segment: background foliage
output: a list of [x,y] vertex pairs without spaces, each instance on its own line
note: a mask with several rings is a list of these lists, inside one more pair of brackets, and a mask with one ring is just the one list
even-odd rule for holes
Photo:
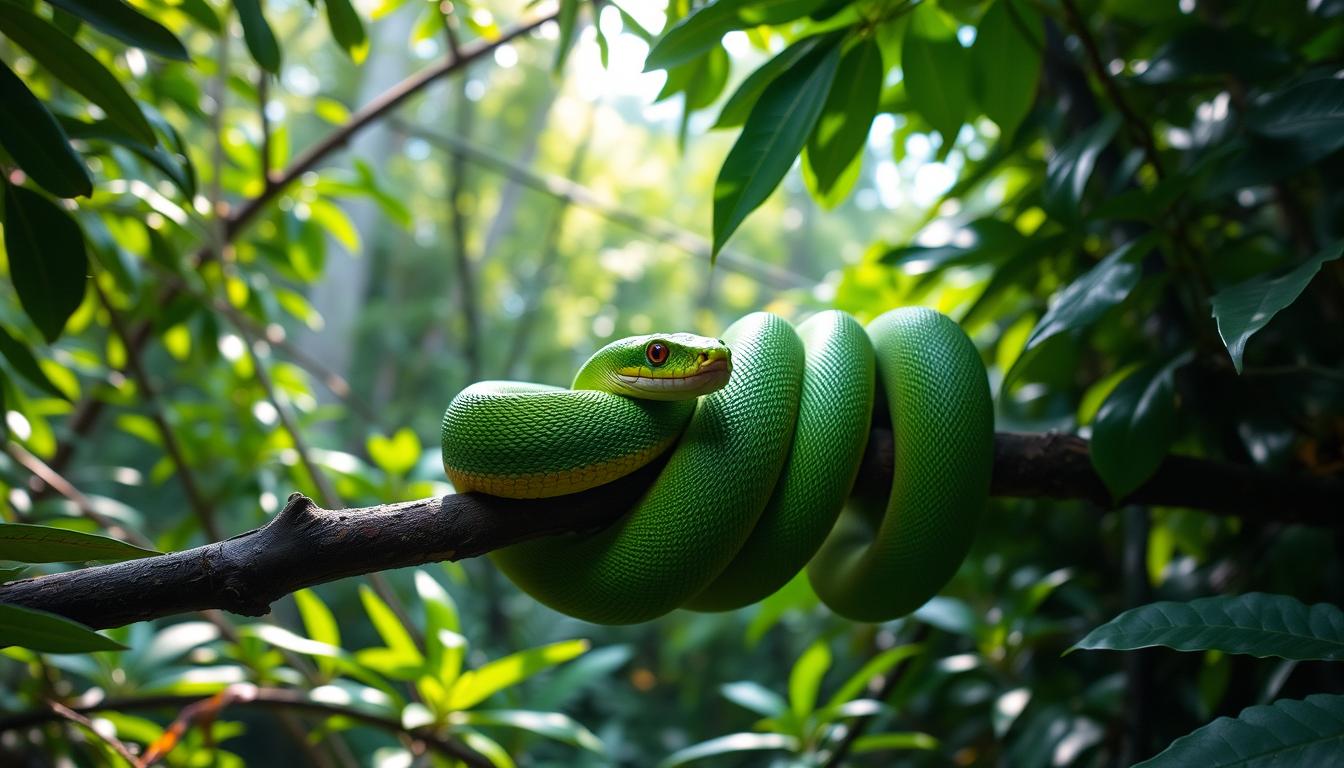
[[[900,304],[932,305],[959,320],[984,352],[1003,430],[1072,430],[1092,439],[1094,465],[1117,498],[1141,484],[1169,450],[1306,475],[1344,473],[1343,261],[1344,3],[1091,0],[720,0],[702,3],[361,0],[0,0],[0,167],[7,280],[0,303],[0,388],[6,413],[0,579],[197,545],[262,525],[294,489],[336,507],[447,493],[433,439],[443,405],[465,383],[488,376],[565,383],[588,353],[609,338],[668,327],[714,334],[743,312],[764,308],[795,319],[834,306],[866,319]],[[1,605],[0,709],[12,714],[68,707],[0,734],[0,754],[21,764],[160,760],[171,765],[297,760],[322,765],[488,762],[498,765],[674,764],[733,751],[723,762],[1069,765],[1137,762],[1219,715],[1231,715],[1174,744],[1165,760],[1213,764],[1218,743],[1254,750],[1292,739],[1303,761],[1337,747],[1344,729],[1338,609],[1342,588],[1338,537],[1296,525],[1241,522],[1182,509],[1094,510],[1081,503],[995,501],[969,559],[944,594],[904,621],[858,626],[827,614],[800,580],[754,608],[720,616],[681,612],[644,626],[600,629],[558,616],[521,595],[483,561],[396,573],[301,592],[260,623],[212,613],[97,633]],[[1168,633],[1134,640],[1125,628],[1169,618]]]

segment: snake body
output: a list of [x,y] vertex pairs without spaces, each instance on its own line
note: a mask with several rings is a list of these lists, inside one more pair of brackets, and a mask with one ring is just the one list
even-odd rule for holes
[[[906,308],[886,312],[864,327],[843,311],[820,312],[795,328],[778,316],[758,311],[735,322],[720,340],[680,334],[658,334],[621,340],[599,350],[580,371],[571,390],[512,382],[481,382],[455,397],[443,418],[442,443],[445,469],[459,492],[476,491],[517,498],[541,498],[584,490],[623,476],[672,450],[656,480],[621,520],[594,534],[557,536],[518,544],[492,553],[492,559],[522,590],[561,612],[596,623],[623,624],[650,620],[679,607],[710,611],[735,609],[770,595],[806,565],[813,589],[833,611],[857,621],[882,621],[908,614],[941,589],[964,559],[988,495],[994,418],[985,369],[973,344],[952,320],[930,309]],[[875,415],[890,422],[895,440],[895,475],[889,495],[881,499],[849,498]]]

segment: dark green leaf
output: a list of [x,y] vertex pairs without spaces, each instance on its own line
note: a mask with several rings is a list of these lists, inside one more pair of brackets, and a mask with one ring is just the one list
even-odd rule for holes
[[1137,488],[1152,475],[1166,455],[1175,436],[1176,407],[1174,389],[1174,370],[1188,360],[1188,353],[1161,367],[1148,367],[1135,372],[1120,383],[1103,403],[1094,420],[1090,455],[1090,461],[1115,499],[1122,498]]
[[910,15],[901,46],[901,62],[906,92],[914,109],[942,136],[945,147],[950,147],[969,111],[972,69],[968,55],[956,37],[956,23],[933,3],[921,3]]
[[219,16],[206,0],[178,0],[175,5],[178,10],[189,16],[205,29],[214,33],[220,33],[223,29]]
[[58,120],[69,137],[76,139],[108,142],[124,147],[140,157],[162,173],[190,199],[196,195],[195,178],[187,156],[180,153],[171,153],[161,146],[145,144],[106,121],[89,122],[62,116]]
[[325,8],[329,27],[336,42],[349,54],[358,60],[362,57],[362,49],[368,41],[362,21],[349,0],[325,0]]
[[165,57],[185,61],[189,60],[189,55],[182,43],[164,26],[144,16],[121,0],[47,0],[50,4],[84,20],[97,29],[128,44]]
[[52,74],[101,108],[111,120],[143,142],[153,145],[158,139],[138,106],[114,75],[95,58],[57,28],[22,7],[8,3],[0,3],[0,31],[22,47]]
[[1056,334],[1086,327],[1094,323],[1109,309],[1125,300],[1138,282],[1141,274],[1140,264],[1135,263],[1152,247],[1153,236],[1145,236],[1121,246],[1067,286],[1058,296],[1030,334],[1024,349],[1033,348]]
[[1135,80],[1146,85],[1157,85],[1230,75],[1246,80],[1266,77],[1283,70],[1291,64],[1291,57],[1267,40],[1242,27],[1225,27],[1203,24],[1196,24],[1183,29],[1160,47],[1150,60],[1147,67]]
[[882,676],[899,663],[922,652],[925,647],[917,644],[909,644],[893,647],[881,652],[869,660],[839,688],[827,703],[827,708],[837,707],[848,701],[855,699],[863,693],[874,679]]
[[975,42],[971,49],[978,101],[987,116],[997,124],[1004,138],[1012,137],[1034,103],[1041,70],[1041,53],[1044,37],[1041,18],[1031,5],[1020,0],[996,0],[986,12],[979,25]]
[[[28,570],[27,566],[0,568],[0,584],[16,580],[21,578],[24,572]],[[4,397],[0,397],[1,402]]]
[[831,44],[817,49],[768,86],[753,109],[740,135],[725,160],[715,184],[714,197],[712,258],[716,256],[728,239],[750,212],[762,204],[791,167],[817,120],[829,92],[840,58],[838,45]]
[[1067,221],[1076,218],[1085,191],[1098,157],[1114,136],[1120,124],[1119,114],[1111,113],[1096,124],[1079,134],[1056,151],[1049,159],[1043,196],[1044,208]]
[[162,553],[139,547],[108,537],[46,526],[14,523],[0,524],[0,559],[29,563],[103,561],[117,561],[154,556]]
[[1158,646],[1184,651],[1218,650],[1226,653],[1300,660],[1344,660],[1344,612],[1334,605],[1321,603],[1309,606],[1290,596],[1250,592],[1244,595],[1203,598],[1184,603],[1163,601],[1129,610],[1091,632],[1070,649],[1130,650]]
[[274,74],[279,74],[281,62],[281,52],[275,36],[263,13],[260,0],[233,0],[243,28],[245,42],[253,58],[263,69]]
[[92,179],[80,156],[73,149],[55,118],[9,67],[0,61],[0,101],[5,107],[4,119],[0,120],[0,145],[27,175],[51,193],[63,197],[89,196],[92,192]]
[[799,745],[797,737],[782,734],[742,732],[711,739],[682,749],[669,756],[658,764],[658,768],[674,768],[694,761],[713,756],[750,751],[781,750],[795,751]]
[[5,184],[5,218],[4,241],[8,255],[11,278],[23,308],[49,342],[54,342],[61,334],[67,321],[84,299],[88,264],[85,242],[77,222],[60,207],[37,192],[15,185]]
[[651,44],[656,37],[646,29],[622,7],[615,2],[608,3],[617,10],[622,21],[623,30],[634,35],[646,43]]
[[33,354],[24,343],[16,338],[4,327],[0,325],[0,354],[3,354],[15,371],[40,388],[58,398],[68,400],[68,395],[58,388],[44,373]]
[[645,71],[670,68],[691,60],[718,44],[727,32],[759,25],[784,23],[806,15],[821,4],[824,0],[717,0],[701,7],[668,29],[653,46],[646,59]]
[[1273,278],[1259,276],[1225,289],[1212,297],[1213,316],[1217,319],[1218,330],[1238,373],[1242,371],[1245,346],[1251,336],[1270,322],[1277,313],[1294,302],[1320,270],[1324,263],[1337,259],[1344,253],[1344,243],[1337,243],[1327,247],[1314,257],[1287,273]]
[[573,44],[577,29],[578,12],[580,4],[579,0],[561,0],[559,12],[556,19],[560,33],[552,72],[558,73],[562,71]]
[[10,604],[0,604],[0,647],[16,646],[49,653],[79,653],[108,650],[125,650],[124,646],[104,636],[81,624],[51,613],[34,610]]
[[825,195],[831,191],[850,164],[865,146],[878,105],[884,74],[880,47],[872,38],[864,38],[845,53],[838,65],[835,80],[821,114],[807,144],[807,160],[815,176],[818,191]]
[[754,71],[744,80],[724,105],[713,128],[724,128],[740,126],[744,123],[765,88],[782,73],[788,70],[809,54],[819,45],[834,43],[839,37],[835,35],[827,36],[818,35],[804,38],[792,44]]
[[1197,765],[1203,768],[1268,768],[1272,766],[1321,766],[1337,763],[1344,746],[1344,695],[1314,694],[1303,700],[1280,700],[1269,705],[1253,706],[1243,710],[1237,718],[1222,717],[1173,742],[1166,750],[1151,759],[1138,764],[1134,768],[1180,768]]
[[688,80],[685,90],[685,99],[684,110],[686,114],[708,107],[719,97],[727,83],[729,68],[729,58],[726,50],[721,47],[715,47],[706,55],[687,65],[689,69]]

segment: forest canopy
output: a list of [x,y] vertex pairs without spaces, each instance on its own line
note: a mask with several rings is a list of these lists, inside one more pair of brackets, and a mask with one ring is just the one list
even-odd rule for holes
[[[1344,537],[1344,22],[1340,0],[548,0],[0,0],[0,400],[5,408],[0,507],[0,763],[22,765],[889,765],[1256,765],[1331,762],[1344,742]],[[620,337],[686,331],[717,340],[739,317],[764,310],[796,324],[833,309],[866,323],[897,307],[929,307],[956,321],[984,365],[993,407],[991,496],[962,565],[935,597],[900,619],[854,622],[829,609],[803,575],[751,606],[721,613],[680,610],[631,626],[594,625],[546,608],[480,555],[548,537],[592,538],[619,522],[659,467],[550,502],[454,492],[437,437],[446,405],[473,381],[512,379],[567,387],[592,352]],[[858,494],[891,485],[902,433],[879,413],[857,470]]]

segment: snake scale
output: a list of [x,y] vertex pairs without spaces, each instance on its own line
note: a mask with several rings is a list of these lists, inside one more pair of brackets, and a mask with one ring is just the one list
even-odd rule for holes
[[[492,552],[491,558],[519,587],[550,607],[587,621],[616,625],[650,620],[677,608],[716,612],[741,607],[770,595],[806,566],[815,593],[836,613],[857,621],[884,621],[910,613],[941,589],[964,559],[988,496],[992,460],[993,414],[987,375],[974,345],[950,318],[926,308],[903,308],[887,312],[864,326],[843,311],[821,311],[795,328],[777,315],[757,311],[736,321],[719,340],[686,334],[655,334],[618,340],[600,349],[580,370],[571,389],[516,382],[478,382],[459,393],[445,412],[442,431],[443,464],[456,489],[516,498],[543,498],[585,490],[628,474],[671,451],[657,478],[619,521],[593,534],[548,537]],[[895,477],[887,498],[849,498],[872,423],[890,420],[895,442]]]

